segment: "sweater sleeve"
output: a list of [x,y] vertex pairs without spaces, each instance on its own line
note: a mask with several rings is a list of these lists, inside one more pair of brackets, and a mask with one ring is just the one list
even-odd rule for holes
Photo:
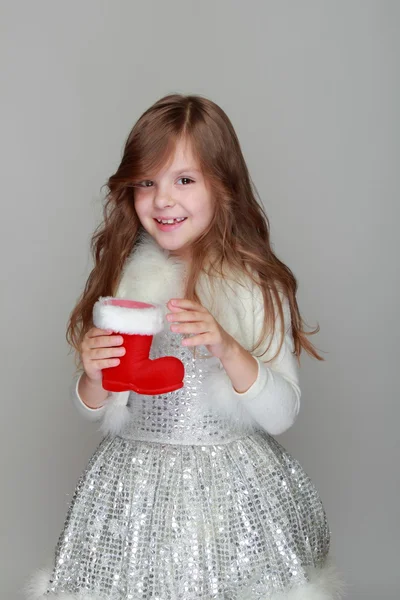
[[[284,323],[280,319],[276,308],[276,321],[274,338],[267,353],[260,358],[254,356],[258,366],[258,373],[256,381],[245,393],[239,393],[232,387],[233,395],[255,422],[269,433],[275,435],[281,434],[293,425],[299,412],[301,392],[299,385],[299,370],[296,356],[293,354],[294,344],[292,333],[290,305],[287,297],[282,294],[281,298],[284,318]],[[262,330],[264,317],[263,300],[256,295],[254,330],[257,337]],[[280,337],[283,330],[284,338],[282,347],[274,360],[267,362],[269,357],[273,357],[279,347]],[[266,348],[271,339],[270,336],[256,351],[258,355]]]
[[70,389],[70,395],[73,403],[75,407],[78,411],[81,416],[86,419],[92,421],[97,421],[101,419],[104,415],[106,409],[106,405],[96,409],[92,409],[85,404],[79,394],[78,390],[79,382],[84,372],[82,372],[74,376]]
[[[205,401],[227,416],[251,427],[260,427],[272,435],[279,435],[292,426],[299,412],[300,404],[299,370],[296,356],[293,354],[294,346],[292,332],[290,306],[287,298],[281,293],[281,298],[284,320],[282,322],[274,299],[275,321],[275,331],[272,340],[270,335],[255,349],[253,356],[258,366],[258,374],[256,380],[246,392],[240,393],[235,390],[230,379],[220,362],[215,366],[211,360],[205,383]],[[264,305],[261,290],[255,287],[249,292],[252,299],[251,304],[253,308],[251,318],[252,326],[253,346],[257,341],[263,329],[264,317]],[[284,334],[283,344],[277,356],[272,360],[278,349],[282,330]]]

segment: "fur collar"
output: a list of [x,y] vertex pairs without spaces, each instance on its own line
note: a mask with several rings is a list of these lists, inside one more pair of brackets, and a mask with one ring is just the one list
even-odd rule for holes
[[150,303],[159,304],[165,307],[166,303],[173,297],[183,297],[185,276],[186,272],[185,264],[174,257],[170,256],[169,252],[161,248],[149,234],[142,236],[140,241],[126,261],[116,295],[121,298],[125,298]]
[[[121,298],[126,298],[161,305],[165,315],[168,310],[165,305],[172,297],[184,297],[184,283],[187,272],[185,263],[174,257],[167,251],[162,249],[149,234],[145,234],[126,261],[116,295]],[[209,310],[222,326],[232,335],[243,341],[240,331],[247,313],[253,309],[249,304],[253,294],[251,285],[244,279],[238,282],[228,275],[225,279],[210,277],[205,273],[200,276],[197,286],[197,291],[201,304]]]
[[[183,297],[186,272],[186,265],[162,249],[147,233],[143,236],[125,263],[116,295],[121,298],[146,302],[159,305],[162,311],[165,330],[170,326],[164,317],[168,311],[166,304],[172,298]],[[211,312],[221,326],[245,348],[250,351],[258,337],[257,315],[262,304],[262,294],[249,278],[243,277],[236,279],[228,272],[225,278],[212,277],[205,274],[201,274],[196,288],[201,304]],[[220,362],[201,350],[199,358],[208,358],[203,367],[208,373],[205,383],[204,401],[212,406],[252,427],[253,419],[242,401],[241,396],[233,393],[231,382]],[[103,419],[102,431],[116,434],[129,418],[129,410],[127,406],[129,392],[113,393],[113,401],[107,404]]]

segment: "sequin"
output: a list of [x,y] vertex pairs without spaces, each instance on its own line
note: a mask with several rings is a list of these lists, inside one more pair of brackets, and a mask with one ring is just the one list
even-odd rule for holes
[[129,399],[130,419],[119,436],[105,438],[92,457],[76,488],[56,551],[55,562],[48,593],[85,592],[107,600],[243,600],[257,600],[306,582],[309,567],[322,567],[328,554],[330,535],[325,512],[316,488],[298,462],[272,437],[263,431],[252,430],[213,411],[202,399],[203,385],[211,359],[195,358],[189,348],[182,348],[180,337],[164,331],[154,339],[151,356],[175,355],[185,363],[185,387],[173,393],[151,397],[131,393]]

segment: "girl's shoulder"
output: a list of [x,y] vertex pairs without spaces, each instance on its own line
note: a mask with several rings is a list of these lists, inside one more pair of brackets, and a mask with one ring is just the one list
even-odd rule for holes
[[[200,278],[199,285],[199,290],[204,291],[209,290],[222,300],[234,302],[244,302],[251,303],[255,310],[262,310],[264,303],[264,290],[263,286],[259,281],[258,274],[247,267],[246,271],[242,271],[234,270],[228,266],[225,266],[222,274],[204,275]],[[277,300],[272,288],[275,287],[278,294],[279,301],[286,310],[289,303],[287,296],[281,283],[277,281],[273,285],[267,286],[274,308],[277,309]]]
[[[236,303],[243,303],[247,311],[251,310],[254,323],[254,328],[256,332],[260,333],[267,316],[266,312],[270,313],[271,320],[274,321],[277,332],[288,332],[292,324],[290,303],[288,295],[281,282],[275,281],[274,286],[270,285],[263,289],[263,286],[259,283],[257,274],[248,269],[247,272],[243,272],[231,278],[229,282]],[[264,296],[265,290],[270,300],[267,304],[267,311]],[[283,322],[281,317],[280,306],[282,310]],[[271,326],[271,321],[267,319],[268,320]]]
[[224,276],[220,278],[219,287],[224,290],[225,294],[236,297],[240,300],[244,300],[251,301],[255,310],[262,310],[264,306],[264,291],[269,292],[275,311],[277,308],[277,299],[273,289],[273,286],[277,293],[278,297],[283,309],[287,310],[289,303],[288,297],[281,282],[275,280],[274,285],[263,286],[260,282],[258,274],[247,267],[246,271],[234,271],[228,268],[224,271]]

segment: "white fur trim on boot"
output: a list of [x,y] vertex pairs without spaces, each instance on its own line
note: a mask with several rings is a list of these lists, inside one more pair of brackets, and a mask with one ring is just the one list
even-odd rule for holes
[[160,306],[143,303],[125,299],[120,299],[109,296],[107,297],[100,297],[93,307],[93,321],[95,326],[101,329],[110,329],[115,332],[119,333],[145,335],[154,335],[163,330],[163,312]]
[[111,392],[106,404],[100,429],[105,434],[118,435],[129,419],[129,409],[127,405],[130,391],[125,391],[121,392]]

